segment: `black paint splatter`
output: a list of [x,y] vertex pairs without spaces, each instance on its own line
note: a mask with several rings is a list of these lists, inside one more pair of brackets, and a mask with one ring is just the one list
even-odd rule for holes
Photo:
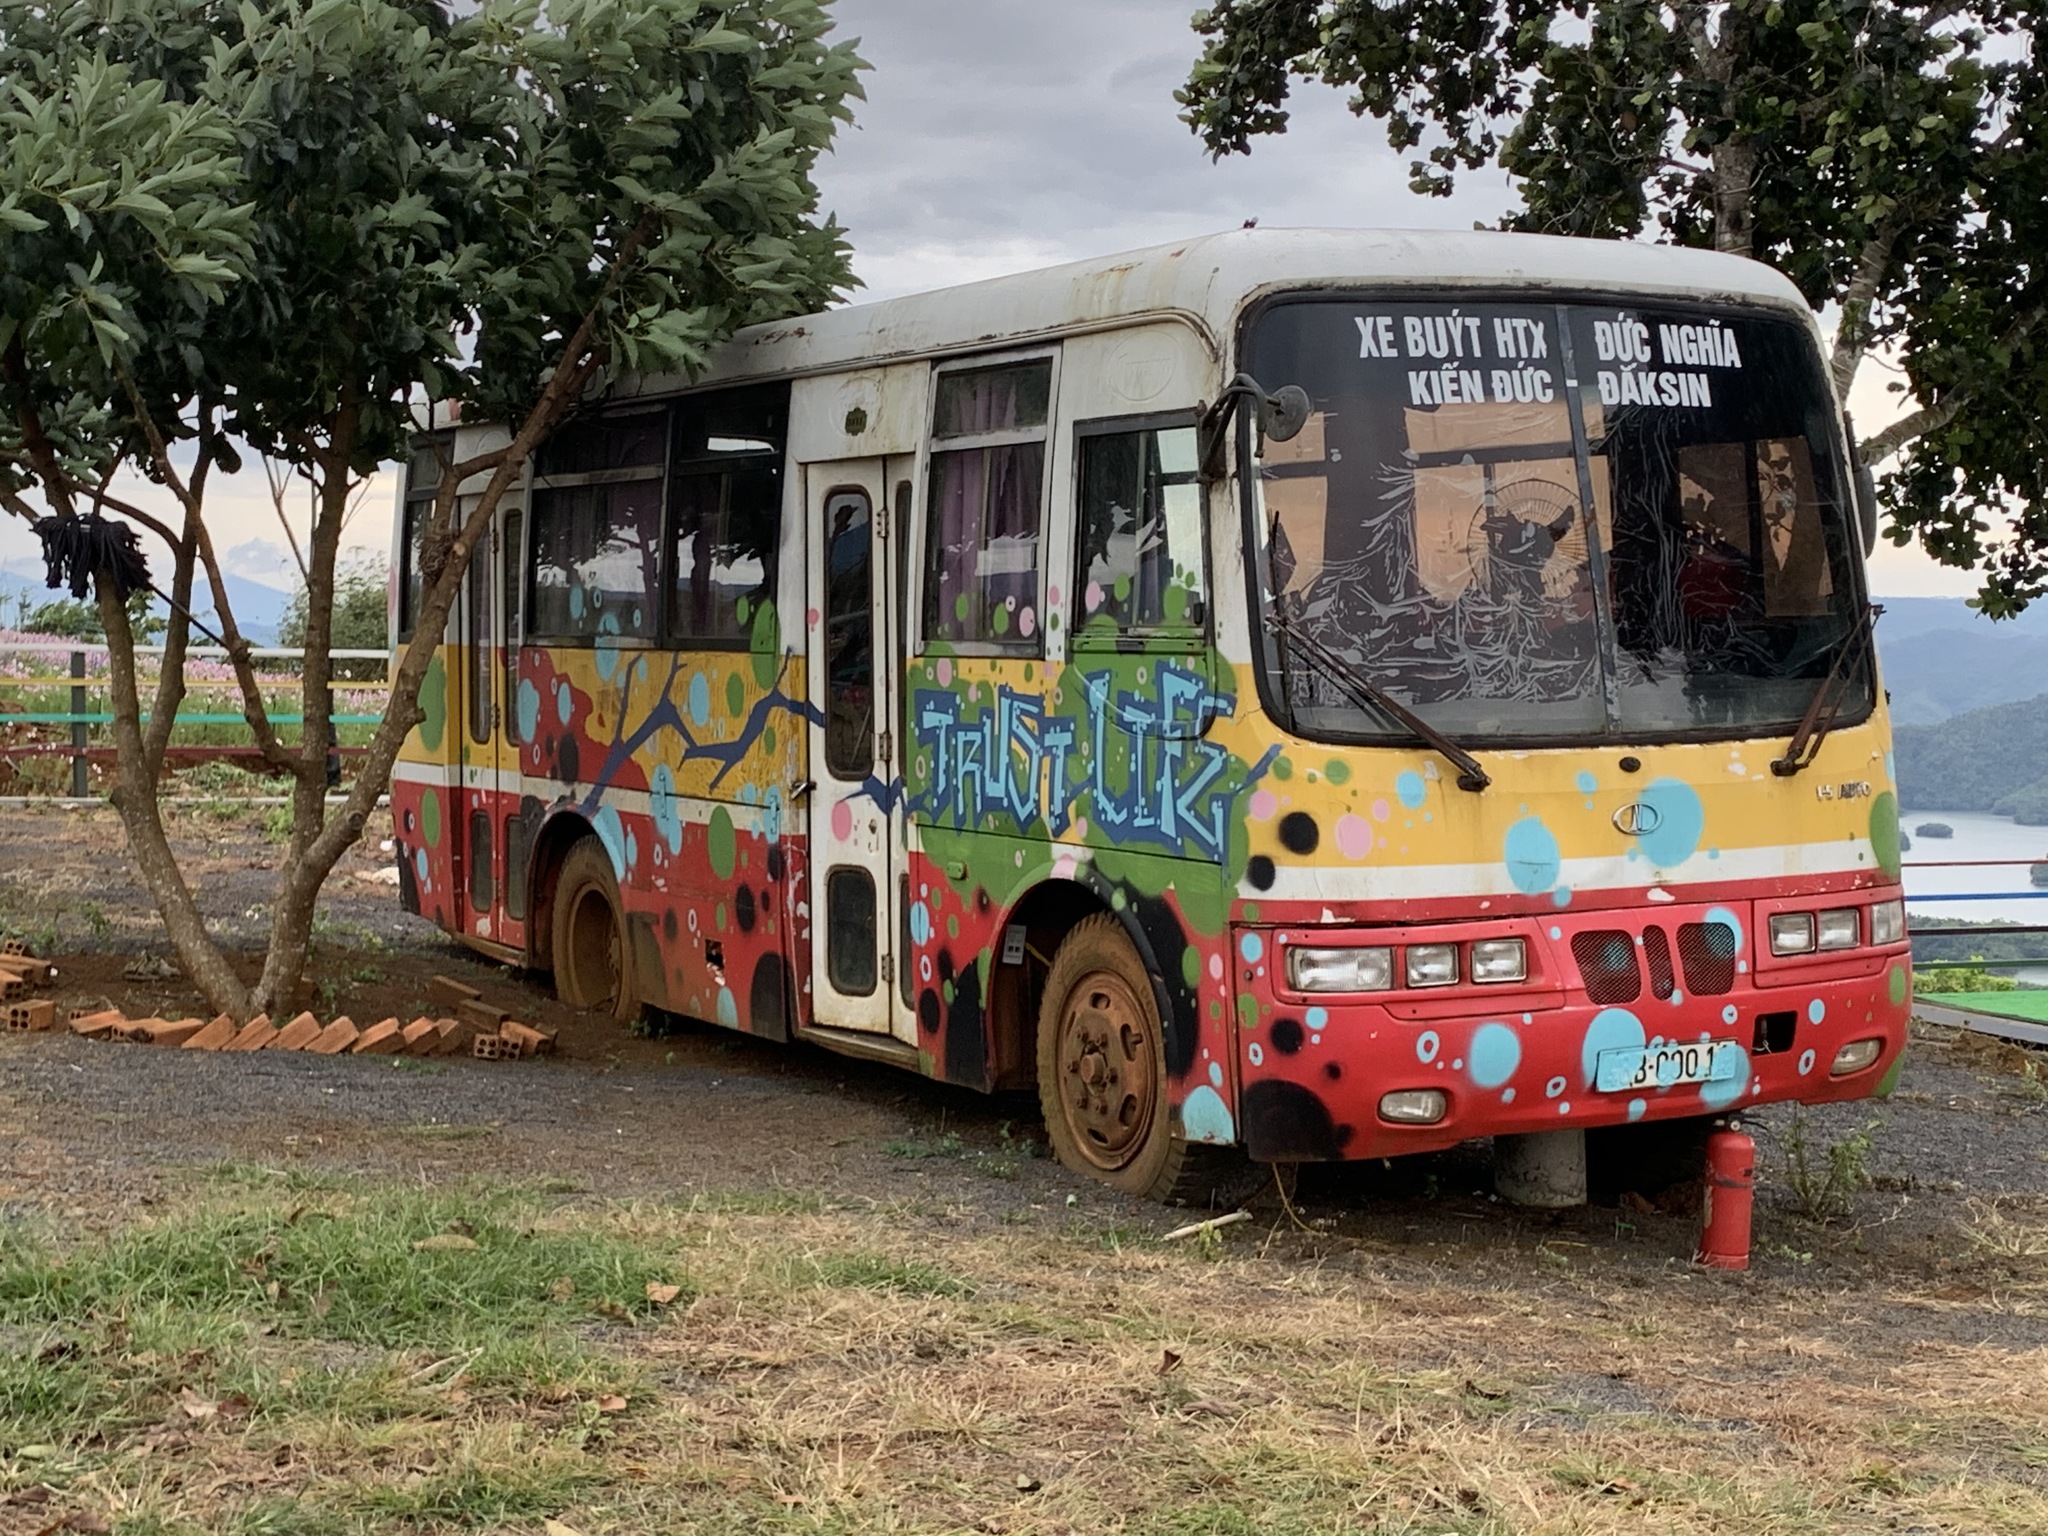
[[1270,890],[1275,882],[1276,871],[1273,860],[1268,856],[1262,854],[1253,856],[1247,861],[1246,878],[1253,887],[1261,891]]
[[1282,818],[1279,827],[1279,838],[1284,847],[1298,856],[1306,856],[1315,852],[1320,840],[1319,828],[1313,817],[1306,812],[1294,811]]
[[1305,1038],[1305,1031],[1300,1021],[1292,1018],[1281,1018],[1271,1026],[1271,1043],[1276,1051],[1284,1055],[1292,1055],[1300,1050]]

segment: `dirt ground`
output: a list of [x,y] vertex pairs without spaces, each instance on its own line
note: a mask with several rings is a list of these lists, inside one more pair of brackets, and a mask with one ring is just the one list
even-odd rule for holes
[[[1208,1248],[1230,1262],[1174,1280],[1148,1257],[1131,1260],[1215,1325],[1296,1307],[1305,1326],[1331,1286],[1368,1298],[1379,1365],[1474,1393],[1511,1392],[1528,1425],[1585,1446],[1644,1423],[1843,1491],[1801,1516],[1773,1508],[1683,1529],[2026,1530],[2048,1505],[2048,1095],[2036,1057],[1923,1027],[1890,1102],[1752,1114],[1761,1172],[1753,1268],[1736,1276],[1691,1267],[1696,1217],[1634,1201],[1561,1213],[1522,1212],[1493,1198],[1484,1147],[1393,1165],[1307,1170],[1252,1197],[1253,1220]],[[513,1063],[177,1053],[43,1036],[0,1037],[0,1247],[15,1218],[110,1233],[177,1205],[213,1165],[394,1180],[428,1191],[483,1177],[592,1202],[792,1201],[932,1258],[973,1268],[1003,1244],[1028,1246],[1032,1264],[1002,1280],[1019,1295],[1138,1283],[1119,1269],[1124,1243],[1150,1254],[1182,1214],[1115,1197],[1049,1163],[1031,1101],[982,1098],[806,1048],[771,1047],[695,1024],[655,1038],[560,1011],[543,986],[476,959],[397,908],[394,891],[361,876],[383,864],[376,831],[336,874],[321,912],[316,1008],[366,1019],[419,1012],[429,976],[452,974],[562,1036],[558,1059]],[[0,813],[0,928],[30,934],[59,964],[58,998],[176,1017],[198,1009],[179,981],[138,975],[162,949],[145,901],[125,875],[120,829],[110,812]],[[203,903],[227,934],[258,934],[276,849],[246,817],[191,815],[178,828]],[[1521,1496],[1531,1512],[1424,1520],[1399,1529],[1640,1529],[1606,1489],[1549,1470]],[[1856,1184],[1834,1222],[1810,1220],[1830,1153]],[[1278,1393],[1288,1365],[1279,1357],[1243,1371]],[[1186,1529],[1295,1530],[1258,1519]],[[1959,1477],[1993,1492],[1944,1503]]]

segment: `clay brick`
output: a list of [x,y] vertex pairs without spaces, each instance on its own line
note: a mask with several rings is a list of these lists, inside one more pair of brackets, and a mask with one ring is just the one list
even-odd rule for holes
[[427,990],[431,999],[454,1008],[465,1002],[478,999],[481,995],[477,989],[444,975],[436,975],[430,980]]
[[463,1054],[468,1053],[473,1042],[480,1034],[492,1032],[479,1029],[474,1023],[451,1017],[443,1017],[434,1022],[439,1043],[431,1052],[436,1055]]
[[28,957],[0,957],[0,974],[10,975],[33,986],[47,983],[55,978],[55,967],[43,961]]
[[206,1022],[195,1017],[176,1021],[149,1021],[130,1027],[126,1037],[137,1043],[168,1047],[178,1047],[204,1029]]
[[269,1049],[295,1051],[306,1049],[318,1039],[324,1030],[320,1022],[311,1012],[304,1012],[295,1017],[281,1029],[276,1039],[270,1043]]
[[535,1056],[552,1054],[556,1045],[556,1034],[515,1021],[508,1021],[500,1026],[499,1034],[519,1045],[522,1056]]
[[49,1031],[55,1027],[55,1003],[48,1000],[32,1000],[26,1003],[8,1004],[0,1014],[6,1031],[37,1032]]
[[475,1026],[479,1032],[495,1033],[510,1016],[507,1010],[477,999],[471,999],[458,1004],[455,1011],[458,1018]]
[[111,1038],[137,1043],[148,1043],[154,1030],[161,1027],[166,1027],[168,1022],[155,1015],[144,1019],[128,1021],[111,1032]]
[[422,1016],[407,1024],[401,1032],[404,1043],[404,1053],[411,1056],[422,1056],[434,1053],[442,1042],[435,1020]]
[[9,972],[0,972],[0,1002],[5,1002],[24,997],[30,989],[29,982]]
[[516,1059],[522,1054],[518,1043],[501,1034],[477,1034],[472,1044],[471,1053],[477,1060],[505,1060]]
[[107,1010],[73,1018],[70,1024],[71,1031],[83,1037],[98,1039],[105,1038],[126,1025],[125,1017],[117,1010]]
[[366,1028],[351,1047],[351,1052],[356,1054],[385,1055],[396,1054],[403,1050],[405,1044],[401,1028],[396,1018],[388,1018]]
[[182,1048],[212,1051],[221,1050],[233,1041],[239,1033],[239,1027],[231,1015],[225,1013],[216,1017],[201,1030],[183,1042]]
[[351,1020],[345,1017],[331,1022],[305,1049],[309,1054],[335,1055],[347,1051],[355,1042],[359,1033]]
[[234,1040],[223,1049],[230,1052],[251,1052],[264,1049],[272,1043],[278,1034],[267,1014],[260,1014],[242,1027]]
[[29,951],[24,940],[16,938],[9,938],[0,942],[0,956],[29,956]]

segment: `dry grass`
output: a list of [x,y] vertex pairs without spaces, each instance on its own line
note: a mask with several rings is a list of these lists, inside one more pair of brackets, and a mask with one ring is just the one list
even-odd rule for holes
[[[1973,1207],[1949,1297],[1773,1288],[1751,1280],[1611,1268],[1585,1252],[1554,1266],[1510,1250],[1448,1276],[1391,1252],[1318,1250],[1301,1237],[1242,1230],[1204,1255],[1066,1216],[995,1229],[943,1208],[834,1209],[811,1200],[588,1205],[530,1193],[411,1194],[236,1176],[194,1207],[100,1240],[0,1251],[0,1536],[81,1508],[129,1533],[330,1536],[372,1531],[1086,1533],[1764,1533],[1901,1528],[2037,1532],[2048,1524],[2048,1349],[1948,1328],[1965,1292],[1989,1316],[2037,1312],[2048,1221],[2038,1204]],[[460,1208],[479,1248],[418,1251]],[[683,1287],[666,1308],[638,1297],[646,1276]]]

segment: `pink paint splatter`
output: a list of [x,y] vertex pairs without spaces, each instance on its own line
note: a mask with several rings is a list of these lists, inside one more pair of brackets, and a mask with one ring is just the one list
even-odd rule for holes
[[814,607],[807,609],[806,622],[808,628],[816,629],[820,622],[820,611]]
[[1371,810],[1372,819],[1379,822],[1384,822],[1389,819],[1391,812],[1389,805],[1385,798],[1374,800]]
[[1084,600],[1083,604],[1084,612],[1093,612],[1101,606],[1103,598],[1102,589],[1098,582],[1090,581],[1084,589]]
[[1345,857],[1356,860],[1364,859],[1372,850],[1374,843],[1374,834],[1370,823],[1356,815],[1346,814],[1339,818],[1336,828],[1336,838],[1339,849]]
[[1028,637],[1034,634],[1036,627],[1035,611],[1029,607],[1025,607],[1019,615],[1018,626],[1021,635]]
[[1254,792],[1249,801],[1248,811],[1251,818],[1260,821],[1270,820],[1276,812],[1278,803],[1273,793],[1267,790],[1262,789]]
[[1062,600],[1061,589],[1056,585],[1048,587],[1047,600],[1049,608],[1056,609],[1060,606]]
[[1220,982],[1223,978],[1225,969],[1221,953],[1212,953],[1209,959],[1208,970],[1211,980]]
[[831,827],[835,839],[844,841],[851,837],[853,825],[853,815],[850,807],[846,802],[842,801],[833,805],[831,812]]
[[949,686],[953,678],[953,667],[950,658],[941,657],[937,663],[937,680],[941,686]]

